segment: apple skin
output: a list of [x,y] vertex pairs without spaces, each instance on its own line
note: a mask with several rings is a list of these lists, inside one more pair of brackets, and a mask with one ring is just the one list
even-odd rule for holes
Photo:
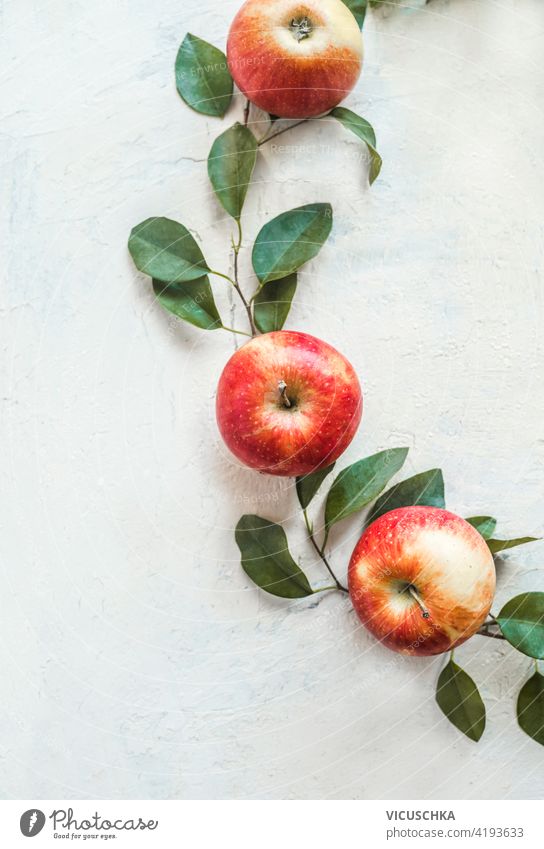
[[[255,337],[242,346],[228,361],[219,380],[216,403],[216,412],[219,429],[228,449],[244,464],[259,471],[280,476],[300,476],[330,465],[340,456],[350,443],[359,425],[362,413],[362,393],[356,373],[345,357],[325,342],[305,333],[290,331],[275,331]],[[286,384],[285,395],[293,406],[286,407],[279,388],[282,381]]]
[[[496,578],[493,558],[482,536],[465,520],[445,510],[422,506],[395,509],[381,516],[365,530],[352,555],[348,572],[348,586],[353,605],[361,621],[374,636],[392,650],[409,655],[433,655],[447,651],[465,641],[477,631],[488,615],[494,595]],[[426,619],[421,608],[408,590],[401,591],[409,585],[413,586],[429,615]]]
[[[361,72],[363,56],[363,44],[360,29],[352,13],[341,0],[247,0],[233,20],[227,42],[227,59],[230,72],[237,86],[248,99],[263,110],[275,116],[285,118],[307,118],[321,115],[339,104],[353,88]],[[310,22],[311,30],[308,36],[298,40],[290,23],[305,19]]]

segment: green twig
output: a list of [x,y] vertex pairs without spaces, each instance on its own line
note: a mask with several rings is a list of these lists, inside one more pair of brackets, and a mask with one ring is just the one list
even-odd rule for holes
[[236,220],[238,231],[238,243],[233,242],[234,258],[234,286],[245,307],[249,322],[252,336],[257,336],[257,329],[253,317],[251,307],[244,295],[239,284],[238,273],[238,257],[242,245],[243,235],[240,219],[238,217]]
[[309,539],[318,555],[323,562],[334,581],[337,589],[348,594],[348,589],[340,583],[333,571],[324,553],[324,547],[320,548],[314,537],[313,528],[309,519],[306,509],[303,509],[303,514],[308,534]]

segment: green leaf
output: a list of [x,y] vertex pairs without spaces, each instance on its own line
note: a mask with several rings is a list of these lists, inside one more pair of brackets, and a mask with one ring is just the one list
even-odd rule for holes
[[363,26],[367,9],[367,0],[342,0],[345,4],[351,11],[360,27],[361,29]]
[[268,593],[284,598],[301,598],[314,594],[305,575],[294,561],[289,551],[286,535],[281,526],[256,515],[243,515],[239,521],[235,531],[235,538],[241,553],[242,567],[251,580]]
[[537,659],[544,659],[544,592],[527,592],[514,597],[504,605],[497,618],[501,631],[510,644],[522,653]]
[[448,719],[463,733],[472,740],[477,742],[481,737],[485,729],[486,715],[485,707],[475,683],[471,677],[451,659],[445,668],[441,673],[437,683],[436,700],[439,706]]
[[195,280],[202,277],[209,269],[198,245],[191,233],[183,225],[168,218],[149,218],[132,229],[128,243],[128,247],[133,260],[138,269],[154,278],[167,283]]
[[222,327],[222,323],[214,300],[208,276],[204,276],[188,283],[182,282],[170,284],[153,279],[153,287],[157,298],[164,308],[178,317],[204,330],[214,330]]
[[263,285],[256,296],[254,302],[254,317],[257,328],[263,333],[280,330],[286,321],[297,286],[297,275],[294,273],[285,278],[271,281]]
[[185,102],[197,112],[208,115],[222,117],[230,105],[233,89],[233,81],[228,69],[226,55],[214,46],[188,32],[181,45],[176,58],[175,69],[177,91]]
[[380,173],[382,165],[382,160],[376,149],[376,139],[374,130],[368,121],[345,107],[335,107],[329,114],[338,120],[344,127],[352,132],[366,144],[370,158],[369,183],[371,186]]
[[402,466],[408,453],[408,448],[397,448],[386,450],[361,460],[344,469],[335,479],[328,494],[325,509],[325,525],[327,534],[332,525],[357,511],[375,499],[381,492],[392,477]]
[[402,507],[420,505],[431,506],[445,508],[444,487],[444,481],[441,469],[432,469],[409,478],[397,484],[383,494],[375,503],[366,519],[365,526],[369,525],[382,515],[392,510]]
[[517,714],[518,722],[522,730],[537,742],[544,746],[544,677],[537,670],[534,675],[526,682],[520,691],[517,703]]
[[303,510],[307,508],[320,487],[325,478],[331,473],[336,463],[332,463],[330,466],[312,473],[296,478],[296,489],[299,502]]
[[239,122],[221,134],[214,142],[208,158],[208,175],[218,199],[225,210],[234,218],[239,220],[255,164],[257,153],[257,142],[252,132]]
[[255,273],[262,284],[288,276],[318,254],[323,244],[328,237],[332,227],[332,206],[327,203],[316,203],[296,208],[281,214],[265,225],[259,233],[253,247],[252,260]]
[[489,540],[494,532],[497,522],[495,518],[488,516],[479,516],[475,517],[470,517],[465,520],[474,527],[481,535],[485,540]]
[[524,537],[510,540],[492,539],[487,539],[487,544],[493,555],[495,555],[505,550],[526,544],[531,542],[538,541],[539,538],[531,537]]

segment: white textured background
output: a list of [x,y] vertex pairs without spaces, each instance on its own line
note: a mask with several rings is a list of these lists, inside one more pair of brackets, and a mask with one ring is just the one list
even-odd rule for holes
[[[223,122],[194,114],[180,101],[173,83],[174,54],[187,29],[221,46],[239,0],[50,0],[5,0],[0,4],[2,53],[2,392],[3,398],[0,627],[0,784],[7,797],[534,798],[543,793],[542,749],[515,726],[515,697],[531,663],[501,643],[476,637],[456,655],[477,681],[488,706],[488,726],[479,746],[463,739],[434,704],[434,687],[443,659],[402,659],[375,643],[359,626],[345,599],[334,593],[297,604],[277,601],[252,588],[240,568],[232,528],[243,511],[287,521],[292,549],[315,582],[324,576],[304,538],[290,481],[272,480],[237,467],[219,443],[213,413],[215,382],[236,340],[171,322],[154,302],[147,279],[135,273],[125,246],[129,229],[150,214],[174,216],[197,233],[212,265],[227,270],[231,226],[211,193],[204,164],[212,139],[240,113],[239,101]],[[363,77],[347,104],[373,122],[384,159],[383,174],[369,192],[359,143],[338,125],[306,126],[282,137],[290,153],[264,148],[246,206],[245,226],[248,242],[268,218],[299,203],[330,200],[335,209],[334,233],[319,257],[305,268],[288,326],[323,336],[350,357],[363,381],[367,410],[346,462],[389,446],[410,445],[406,474],[440,465],[445,471],[448,506],[463,515],[493,512],[503,534],[544,533],[541,496],[544,475],[542,298],[539,272],[543,257],[544,3],[540,0],[433,0],[427,11],[369,16]],[[503,558],[497,604],[523,589],[542,589],[542,543]],[[361,523],[344,523],[331,539],[332,559],[342,574]],[[219,279],[216,296],[225,317],[243,326],[243,314]],[[252,287],[248,250],[242,258],[243,280]]]

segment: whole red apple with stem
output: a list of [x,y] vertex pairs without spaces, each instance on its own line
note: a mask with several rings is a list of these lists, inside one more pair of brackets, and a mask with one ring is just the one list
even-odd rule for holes
[[301,476],[332,464],[346,449],[356,432],[362,415],[362,393],[356,373],[346,358],[330,345],[308,334],[292,331],[275,331],[253,338],[241,347],[228,361],[219,380],[216,404],[217,423],[222,436],[230,451],[244,464],[259,471],[282,476]]
[[237,14],[230,28],[227,45],[227,59],[230,72],[239,89],[256,105],[272,115],[285,118],[307,118],[321,115],[339,104],[354,87],[362,69],[363,45],[360,29],[352,13],[341,0],[247,0]]
[[411,655],[432,655],[444,652],[464,642],[480,628],[489,613],[495,589],[495,571],[493,558],[482,536],[465,520],[443,509],[421,506],[395,509],[381,516],[365,530],[352,555],[348,572],[348,583],[351,599],[358,616],[371,633],[392,650]]

